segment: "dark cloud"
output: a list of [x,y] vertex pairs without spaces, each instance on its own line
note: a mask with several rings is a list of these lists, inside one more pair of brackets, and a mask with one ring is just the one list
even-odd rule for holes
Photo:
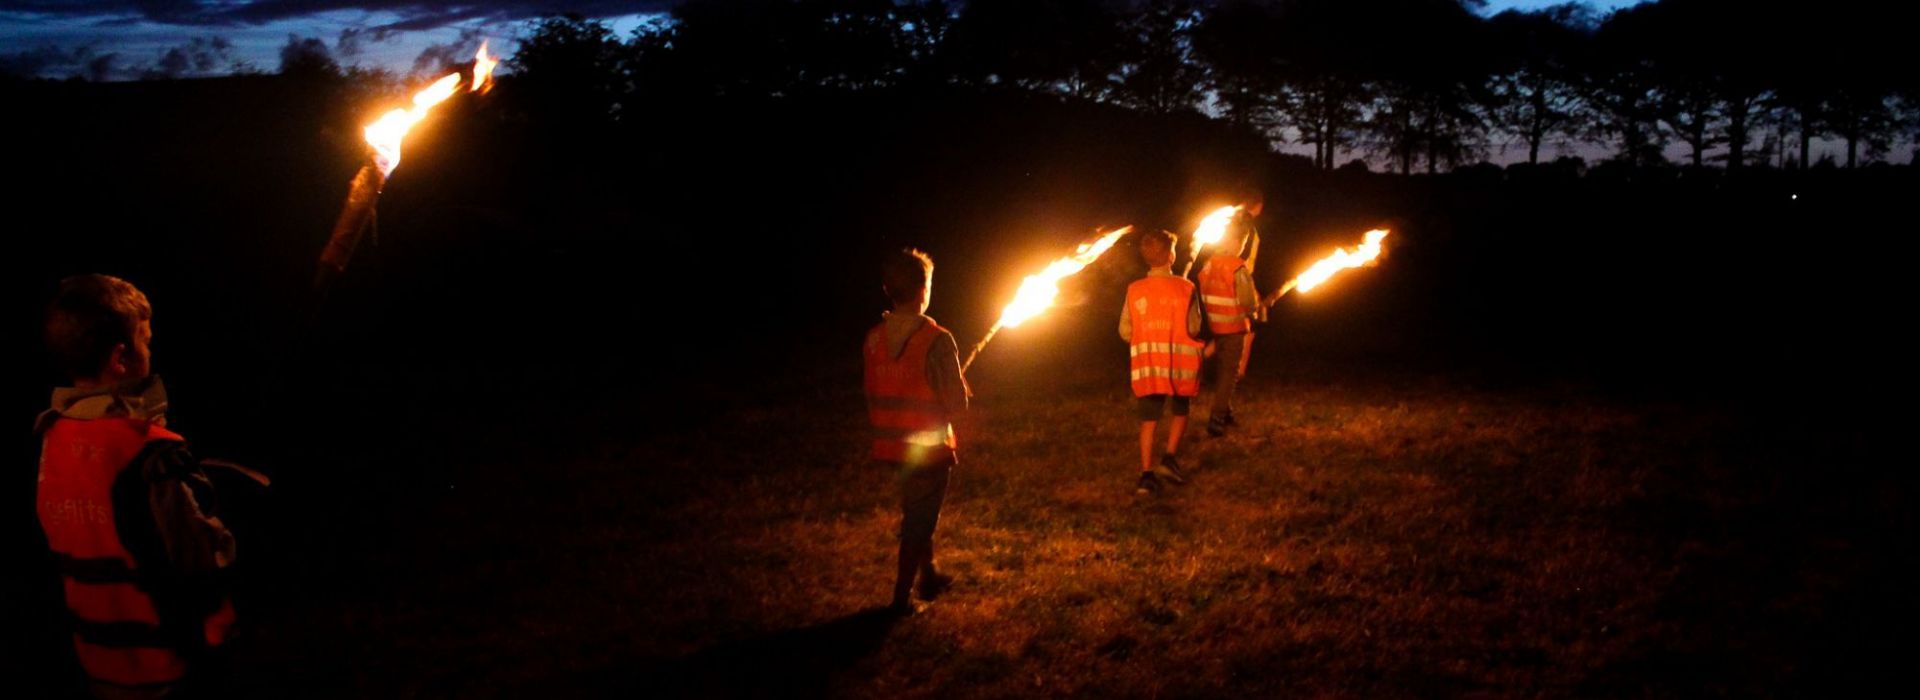
[[72,48],[51,46],[0,54],[0,75],[33,78],[77,77],[94,80],[116,80],[136,77],[142,79],[166,79],[212,75],[234,70],[242,65],[235,59],[233,43],[222,37],[198,37],[165,49],[150,63],[129,61],[124,53],[116,52],[103,53],[96,44],[91,43]]
[[334,51],[343,58],[350,58],[358,56],[368,43],[380,43],[392,37],[395,33],[379,29],[370,29],[363,27],[347,27],[338,33],[334,46]]
[[430,45],[416,57],[412,69],[415,74],[437,74],[446,72],[449,68],[471,61],[476,48],[486,37],[483,30],[475,29],[462,30],[457,38],[448,43]]
[[212,74],[219,70],[232,68],[234,61],[231,42],[223,37],[205,37],[192,39],[183,45],[170,48],[149,68],[141,72],[141,77],[147,79],[168,79]]
[[676,4],[676,0],[475,0],[464,2],[434,2],[422,0],[256,0],[251,2],[227,0],[0,0],[0,11],[57,17],[120,20],[132,15],[153,23],[208,26],[255,25],[337,11],[387,12],[400,18],[386,27],[399,30],[431,29],[471,20],[506,22],[564,13],[576,13],[592,18],[662,11]]

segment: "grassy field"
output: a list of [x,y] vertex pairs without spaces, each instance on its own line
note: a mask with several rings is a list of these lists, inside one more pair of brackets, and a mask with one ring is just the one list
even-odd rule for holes
[[[1123,386],[1093,370],[1020,383],[985,375],[937,540],[941,562],[960,584],[920,615],[896,621],[874,611],[889,593],[895,520],[890,475],[864,463],[860,396],[848,387],[780,389],[792,399],[776,406],[727,410],[703,430],[611,440],[557,458],[551,445],[502,459],[384,516],[400,524],[372,544],[319,537],[362,552],[318,558],[365,569],[329,572],[328,580],[353,581],[256,609],[254,635],[241,654],[241,688],[262,696],[472,697],[713,696],[991,697],[1050,695],[1147,697],[1398,696],[1659,696],[1827,694],[1892,673],[1884,640],[1913,609],[1894,593],[1909,520],[1899,489],[1875,488],[1842,450],[1738,410],[1643,401],[1609,401],[1579,389],[1484,390],[1430,378],[1349,383],[1309,376],[1252,377],[1244,386],[1238,434],[1209,440],[1196,429],[1184,452],[1192,483],[1152,498],[1133,495],[1135,425]],[[619,436],[643,426],[579,425],[581,435]]]

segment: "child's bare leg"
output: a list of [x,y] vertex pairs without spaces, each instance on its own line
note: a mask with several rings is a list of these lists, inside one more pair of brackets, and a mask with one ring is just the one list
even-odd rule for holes
[[[1141,426],[1139,442],[1141,457],[1142,472],[1150,471],[1153,463],[1154,435],[1157,425],[1157,421],[1142,421]],[[1184,420],[1176,418],[1177,421]]]
[[[1166,454],[1171,455],[1176,455],[1188,420],[1188,416],[1176,415],[1170,418],[1170,430],[1167,441]],[[1143,446],[1151,443],[1151,435],[1150,430],[1143,440]],[[1143,460],[1143,464],[1149,463]]]
[[931,561],[930,543],[924,544],[910,543],[903,541],[900,546],[895,587],[892,600],[892,608],[903,609],[910,606],[910,597],[916,574],[922,566]]

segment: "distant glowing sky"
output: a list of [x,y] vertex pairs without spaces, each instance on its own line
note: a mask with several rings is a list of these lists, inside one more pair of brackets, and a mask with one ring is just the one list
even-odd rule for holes
[[[319,39],[341,65],[388,68],[402,74],[440,68],[426,64],[443,54],[469,53],[481,37],[492,37],[501,53],[511,55],[513,35],[533,17],[570,11],[608,20],[621,36],[673,4],[673,0],[470,0],[447,2],[416,0],[0,0],[0,70],[51,77],[83,76],[96,79],[133,79],[147,73],[180,77],[224,74],[244,65],[268,73],[279,68],[281,50],[294,40]],[[1490,14],[1512,8],[1533,9],[1558,4],[1553,0],[1489,0],[1483,12]],[[1636,3],[1640,0],[1598,0],[1590,4],[1602,11]]]

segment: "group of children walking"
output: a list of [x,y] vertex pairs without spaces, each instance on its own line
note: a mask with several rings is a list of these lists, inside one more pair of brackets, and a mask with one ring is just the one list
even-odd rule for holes
[[[1262,212],[1262,201],[1256,194],[1245,201],[1193,281],[1173,273],[1176,237],[1165,231],[1141,233],[1137,250],[1150,271],[1128,287],[1117,330],[1130,349],[1130,381],[1139,420],[1140,471],[1135,491],[1143,496],[1187,481],[1178,454],[1207,355],[1214,356],[1214,398],[1205,430],[1217,438],[1236,426],[1232,404],[1234,389],[1246,370],[1252,321],[1262,319],[1264,309],[1242,251],[1249,243],[1258,248],[1252,220]],[[897,575],[889,611],[908,615],[920,608],[911,595],[917,591],[924,602],[934,599],[953,582],[933,564],[933,536],[952,469],[957,463],[952,422],[967,409],[970,392],[962,375],[954,337],[925,314],[931,295],[932,259],[918,250],[902,250],[882,260],[882,286],[893,307],[867,335],[863,348],[869,418],[875,430],[871,458],[895,469],[902,514]],[[1171,413],[1164,452],[1155,460],[1157,429],[1162,415]]]
[[[220,520],[209,479],[181,436],[166,430],[166,390],[150,369],[151,307],[144,293],[122,280],[98,274],[65,279],[46,316],[46,343],[73,383],[54,392],[53,403],[35,426],[43,442],[36,499],[39,518],[61,571],[77,657],[98,697],[145,698],[176,695],[216,658],[235,616],[220,582],[234,555],[234,539]],[[1262,311],[1242,250],[1261,207],[1255,197],[1243,209],[1192,282],[1173,273],[1175,236],[1162,232],[1140,235],[1138,249],[1150,272],[1128,288],[1118,330],[1129,346],[1131,382],[1140,423],[1138,492],[1145,494],[1186,481],[1178,452],[1212,339],[1216,391],[1206,430],[1217,437],[1235,426],[1231,395],[1243,372],[1251,325]],[[893,306],[863,341],[865,393],[874,434],[870,456],[895,468],[901,512],[897,569],[889,611],[909,615],[954,582],[935,565],[933,537],[957,457],[953,421],[967,411],[970,397],[953,335],[927,316],[934,262],[923,253],[907,249],[888,256],[881,265],[882,288]],[[1158,422],[1170,412],[1164,454],[1154,460]]]

